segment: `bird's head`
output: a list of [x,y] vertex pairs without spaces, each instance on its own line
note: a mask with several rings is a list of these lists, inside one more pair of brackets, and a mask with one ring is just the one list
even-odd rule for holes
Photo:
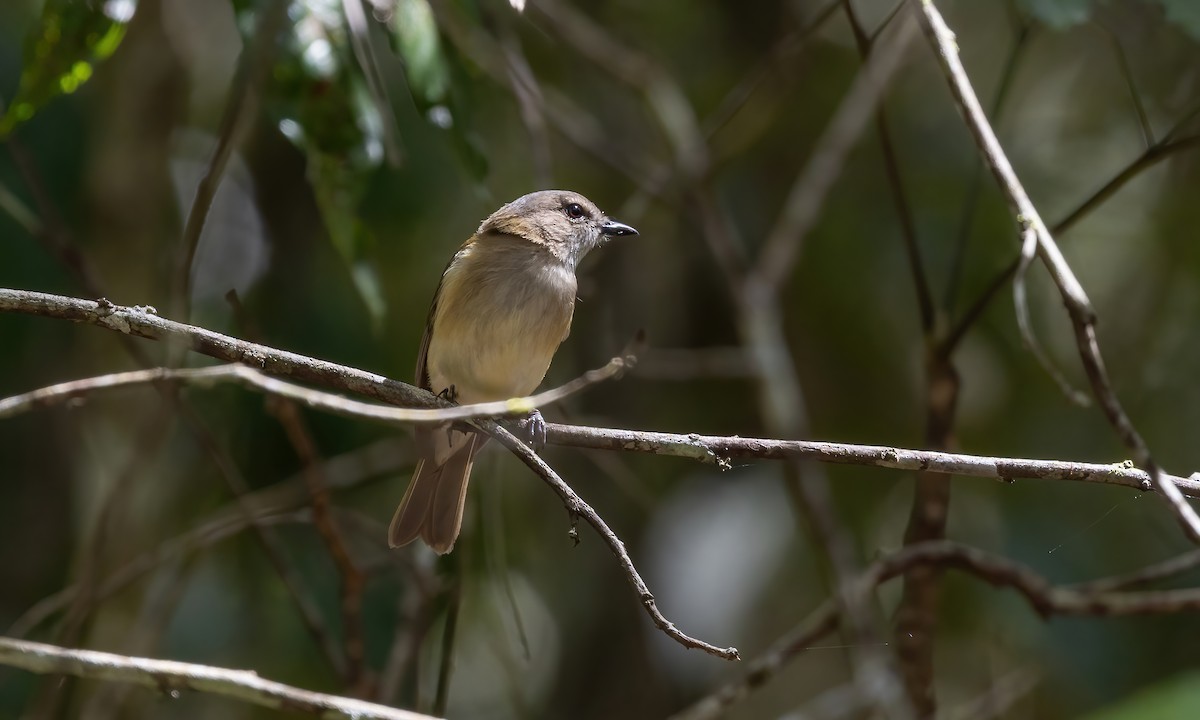
[[609,218],[592,202],[578,193],[560,190],[547,190],[527,194],[501,207],[482,223],[477,233],[480,237],[490,233],[511,235],[544,247],[553,255],[574,269],[589,251],[613,237],[638,234],[634,228]]

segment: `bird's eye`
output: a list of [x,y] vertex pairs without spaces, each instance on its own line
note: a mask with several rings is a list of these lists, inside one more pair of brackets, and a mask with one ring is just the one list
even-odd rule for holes
[[584,217],[586,213],[582,206],[577,203],[571,203],[566,206],[565,211],[568,216],[573,219],[578,219]]

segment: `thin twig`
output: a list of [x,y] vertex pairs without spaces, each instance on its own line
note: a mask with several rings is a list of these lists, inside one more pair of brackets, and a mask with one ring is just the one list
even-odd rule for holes
[[[1026,566],[975,548],[944,540],[909,546],[872,564],[847,591],[859,595],[869,595],[877,585],[901,575],[916,566],[929,565],[962,571],[994,586],[1011,588],[1023,597],[1042,618],[1058,615],[1099,617],[1171,614],[1182,612],[1200,612],[1200,589],[1132,592],[1081,592],[1075,588],[1055,586]],[[748,664],[742,676],[674,716],[672,720],[709,720],[720,716],[755,689],[771,679],[789,662],[838,626],[839,606],[831,599],[824,602],[795,629],[779,639],[763,654]]]
[[[1200,147],[1200,135],[1174,139],[1172,134],[1168,134],[1156,145],[1146,150],[1051,228],[1051,234],[1056,236],[1065,232],[1113,196],[1122,188],[1136,177],[1177,153]],[[950,353],[999,292],[1014,277],[1020,262],[1019,255],[996,275],[957,323],[943,344],[944,351]],[[1180,122],[1175,128],[1183,127],[1184,123]]]
[[144,685],[172,697],[178,697],[183,690],[226,697],[265,707],[324,718],[345,718],[349,720],[430,720],[428,716],[354,699],[308,691],[264,679],[253,672],[171,661],[134,657],[102,652],[70,649],[52,645],[0,637],[0,665],[15,667],[39,674],[67,674],[79,677]]
[[[547,427],[547,443],[556,445],[603,450],[633,452],[686,458],[728,469],[732,467],[731,460],[747,458],[770,460],[798,459],[835,464],[845,464],[993,479],[1009,483],[1021,478],[1111,484],[1146,491],[1155,489],[1149,475],[1129,461],[1107,464],[986,456],[907,449],[897,447],[845,444],[841,443],[683,434],[565,425],[549,423]],[[1200,473],[1189,478],[1169,476],[1173,483],[1189,495],[1200,497]]]
[[[144,308],[128,308],[117,306],[107,300],[91,301],[33,292],[0,288],[0,310],[73,320],[140,337],[177,342],[197,352],[232,362],[251,362],[264,372],[293,377],[397,404],[445,410],[458,408],[426,391],[364,371],[279,350],[162,318]],[[492,436],[516,455],[554,490],[573,517],[582,517],[597,531],[613,553],[644,608],[658,628],[680,644],[731,660],[738,659],[736,648],[720,648],[683,634],[663,616],[620,540],[597,513],[588,505],[534,452],[500,425],[490,420],[474,419],[471,424]],[[369,414],[381,419],[388,409],[360,403],[370,409]],[[508,412],[521,412],[522,404],[508,406]],[[287,392],[290,382],[278,386]],[[239,371],[227,371],[245,377],[245,372]],[[266,381],[281,382],[265,376]]]
[[38,408],[75,400],[98,391],[168,382],[178,382],[201,386],[211,386],[225,382],[233,382],[319,410],[348,417],[368,419],[399,425],[437,425],[450,422],[528,414],[533,409],[549,405],[595,384],[616,376],[632,363],[631,356],[613,359],[607,364],[561,386],[529,397],[437,409],[399,408],[358,401],[273,378],[245,365],[234,364],[195,368],[155,368],[104,375],[57,384],[0,400],[0,420]]
[[[981,456],[905,449],[896,447],[821,442],[681,434],[549,424],[547,439],[549,444],[683,457],[728,468],[733,458],[800,459],[839,464],[864,465],[910,471],[926,470],[948,474],[998,479],[1006,482],[1024,478],[1102,483],[1152,491],[1151,477],[1128,461],[1109,465],[1047,460]],[[364,371],[252,343],[128,308],[115,308],[107,316],[99,312],[101,305],[93,301],[0,288],[0,310],[75,320],[150,338],[171,336],[187,340],[198,352],[224,360],[253,359],[266,372],[308,380],[339,391],[356,393],[394,403],[438,405],[440,401],[431,394],[408,385]],[[1189,478],[1168,476],[1175,485],[1187,493],[1200,496],[1200,473]],[[176,373],[242,372],[205,368],[170,371]],[[457,410],[468,406],[449,406]]]
[[[983,164],[976,163],[973,167],[971,179],[967,189],[950,265],[944,299],[944,312],[952,317],[958,298],[959,288],[963,279],[967,250],[983,184]],[[990,116],[997,121],[1009,96],[1020,60],[1035,26],[1018,20],[1017,34],[1005,61],[990,109]],[[958,339],[951,334],[942,340],[942,348],[948,347],[952,350]],[[957,325],[954,330],[959,331],[965,326]]]
[[1026,280],[1029,268],[1036,256],[1038,244],[1038,234],[1030,227],[1023,229],[1021,250],[1016,271],[1013,276],[1013,300],[1019,334],[1025,347],[1034,357],[1043,370],[1054,382],[1062,394],[1075,405],[1085,408],[1091,406],[1090,398],[1083,392],[1074,388],[1053,361],[1037,339],[1033,329],[1027,298],[1027,285]]
[[1074,327],[1079,353],[1094,393],[1110,423],[1124,444],[1133,451],[1137,464],[1143,467],[1167,500],[1188,537],[1194,542],[1200,543],[1200,518],[1175,485],[1166,479],[1153,459],[1145,442],[1130,421],[1113,390],[1097,342],[1095,328],[1095,312],[1084,290],[1068,265],[1018,179],[985,116],[959,58],[957,45],[953,34],[931,0],[911,0],[921,11],[922,27],[934,47],[956,100],[984,158],[1010,203],[1018,224],[1022,230],[1031,229],[1037,234],[1038,252],[1058,288]]
[[1152,126],[1138,90],[1133,75],[1127,56],[1117,34],[1104,23],[1098,20],[1096,24],[1104,34],[1111,44],[1122,77],[1129,92],[1146,148],[1154,146],[1156,142]]
[[[679,630],[663,616],[657,607],[655,599],[633,564],[623,543],[593,508],[581,499],[557,474],[554,470],[526,445],[502,427],[497,426],[492,435],[503,445],[515,454],[542,478],[560,498],[572,519],[583,518],[599,535],[617,559],[629,583],[640,599],[644,609],[658,628],[678,643],[688,648],[697,649],[727,660],[737,660],[741,657],[735,647],[721,648],[689,636]],[[571,531],[574,538],[574,526]]]

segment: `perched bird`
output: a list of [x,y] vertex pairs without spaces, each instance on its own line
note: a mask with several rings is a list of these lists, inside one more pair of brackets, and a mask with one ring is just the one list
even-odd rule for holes
[[[542,381],[558,347],[569,334],[576,297],[576,268],[587,252],[613,237],[638,234],[633,227],[608,219],[589,199],[570,191],[550,190],[528,194],[501,207],[487,218],[454,256],[443,273],[430,309],[416,364],[417,385],[464,405],[530,395]],[[448,426],[417,429],[418,462],[414,474],[389,527],[389,545],[400,547],[419,537],[440,555],[450,552],[460,531],[472,460],[487,438],[472,431]],[[545,424],[536,410],[525,423],[535,442],[545,443]]]

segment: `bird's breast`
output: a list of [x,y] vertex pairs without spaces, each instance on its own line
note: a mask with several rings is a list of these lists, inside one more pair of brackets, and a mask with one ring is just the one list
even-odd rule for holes
[[494,401],[531,394],[543,380],[557,348],[569,331],[576,291],[575,274],[560,263],[546,258],[539,248],[482,248],[475,244],[460,252],[443,277],[433,320],[427,362],[431,388],[435,393],[453,385],[460,403]]

